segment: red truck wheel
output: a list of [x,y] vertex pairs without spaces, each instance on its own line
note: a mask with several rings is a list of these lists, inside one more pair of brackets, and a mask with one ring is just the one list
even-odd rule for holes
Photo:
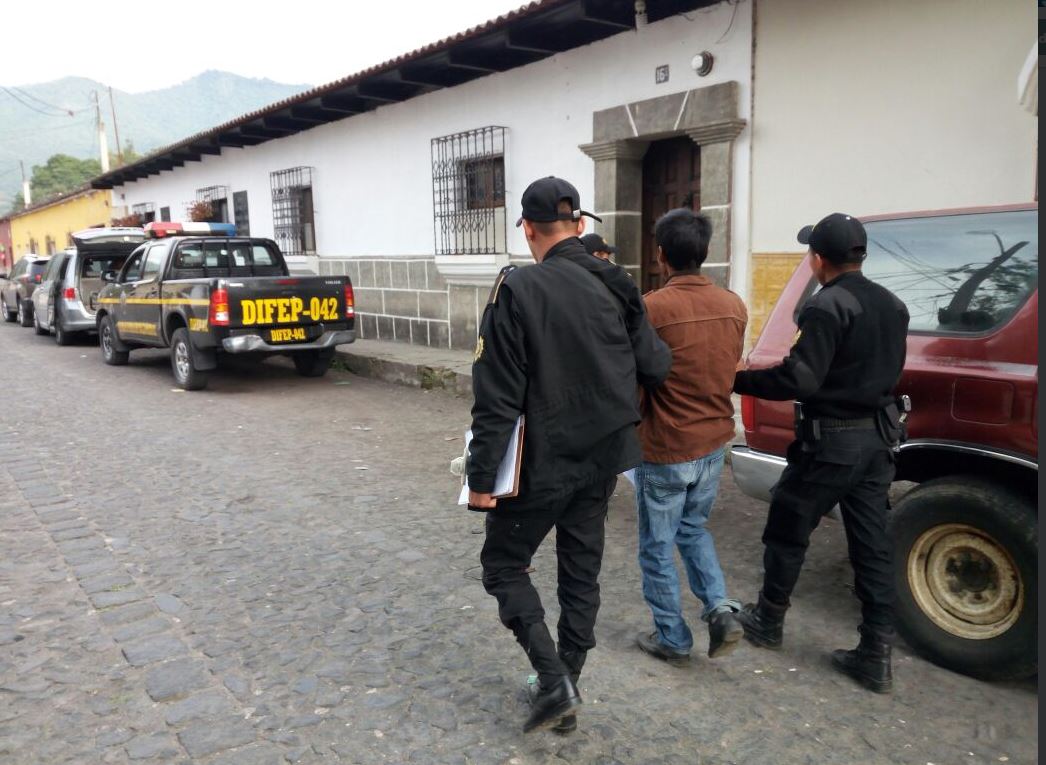
[[897,590],[897,629],[913,648],[937,664],[968,675],[988,680],[1019,679],[1037,673],[1037,520],[1034,506],[1028,498],[999,484],[982,479],[947,477],[926,482],[902,498],[891,518],[891,532],[896,545],[894,565]]

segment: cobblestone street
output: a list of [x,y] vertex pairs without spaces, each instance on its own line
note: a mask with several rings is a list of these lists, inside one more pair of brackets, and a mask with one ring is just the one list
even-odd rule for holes
[[[989,684],[951,673],[897,648],[893,696],[875,696],[829,670],[827,652],[856,643],[858,611],[840,523],[827,520],[816,534],[788,621],[784,649],[776,654],[746,646],[715,663],[704,657],[706,637],[692,596],[686,602],[698,642],[690,669],[674,669],[639,653],[633,638],[650,620],[639,588],[632,489],[622,479],[611,504],[597,647],[582,676],[580,730],[567,738],[548,732],[523,737],[525,659],[478,580],[482,517],[455,506],[458,485],[446,466],[460,452],[471,401],[448,393],[390,385],[334,370],[322,379],[300,379],[287,360],[227,362],[200,394],[174,391],[166,352],[137,351],[126,368],[106,367],[91,339],[63,348],[12,323],[0,325],[0,377],[5,395],[0,423],[0,764],[131,763],[274,765],[278,763],[633,764],[806,763],[948,765],[1037,762],[1037,683]],[[750,601],[757,593],[765,506],[741,495],[727,473],[712,523],[733,598]],[[553,624],[555,557],[550,541],[535,560],[536,576]]]

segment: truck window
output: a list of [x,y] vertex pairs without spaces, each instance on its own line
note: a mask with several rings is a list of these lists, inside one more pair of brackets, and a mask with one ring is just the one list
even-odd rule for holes
[[140,279],[142,261],[145,250],[141,249],[132,254],[125,266],[120,278],[120,283],[126,283],[136,281]]
[[141,279],[146,280],[155,279],[159,273],[164,255],[165,245],[160,244],[152,246],[147,252],[142,271]]
[[1037,211],[1025,211],[980,213],[871,222],[867,224],[868,254],[863,270],[868,277],[895,293],[907,306],[911,316],[910,330],[914,332],[945,333],[981,333],[1000,327],[1008,321],[1036,288],[1038,275]]

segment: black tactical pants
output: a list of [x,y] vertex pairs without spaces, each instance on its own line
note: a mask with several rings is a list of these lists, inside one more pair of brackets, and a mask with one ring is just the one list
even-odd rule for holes
[[888,491],[895,473],[893,454],[875,429],[826,431],[820,440],[804,451],[800,443],[794,442],[788,449],[788,464],[774,490],[763,539],[765,545],[763,594],[769,601],[787,606],[798,578],[811,535],[822,517],[838,503],[841,508],[850,558],[854,570],[856,592],[862,604],[863,623],[878,633],[892,633],[895,592],[892,567],[892,549],[886,530]]
[[[582,663],[584,653],[595,645],[594,626],[600,602],[598,577],[602,562],[608,501],[616,484],[615,477],[580,490],[539,511],[513,511],[499,507],[487,513],[485,542],[481,554],[484,588],[498,600],[500,619],[515,635],[539,673],[560,674],[565,671],[553,647],[531,646],[535,633],[532,627],[544,624],[545,611],[528,572],[534,554],[550,531],[556,528],[556,552],[558,564],[558,595],[560,607],[558,655],[579,654]],[[580,671],[580,667],[569,667],[570,671]]]

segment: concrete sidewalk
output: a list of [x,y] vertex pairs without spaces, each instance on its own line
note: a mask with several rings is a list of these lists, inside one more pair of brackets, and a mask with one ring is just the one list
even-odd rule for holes
[[[356,374],[375,379],[427,389],[445,389],[463,396],[471,397],[473,352],[468,350],[437,349],[403,343],[368,340],[358,340],[351,344],[340,346],[336,352],[335,363]],[[744,431],[740,416],[740,397],[734,395],[735,419],[735,436],[733,443],[744,444]]]
[[440,349],[402,343],[371,340],[358,340],[351,344],[339,346],[336,352],[335,363],[341,362],[344,368],[358,375],[390,382],[428,389],[446,389],[461,395],[472,396],[472,375],[473,351]]

